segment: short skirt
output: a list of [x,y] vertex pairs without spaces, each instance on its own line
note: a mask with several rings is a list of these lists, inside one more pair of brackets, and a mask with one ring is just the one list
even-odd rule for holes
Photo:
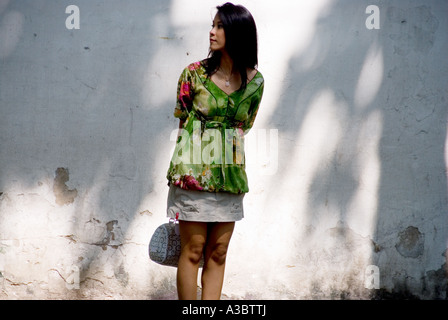
[[176,218],[176,214],[179,213],[178,219],[184,221],[207,222],[230,222],[242,220],[244,216],[243,203],[244,194],[236,194],[225,192],[213,192],[189,190],[185,190],[174,185],[170,185],[167,202],[167,216],[170,218]]

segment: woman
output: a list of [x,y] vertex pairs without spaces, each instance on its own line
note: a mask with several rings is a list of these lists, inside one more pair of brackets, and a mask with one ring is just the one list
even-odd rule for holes
[[178,218],[181,240],[181,251],[177,274],[177,284],[179,299],[197,299],[197,276],[200,263],[203,257],[202,284],[202,299],[219,299],[221,295],[227,251],[235,223],[243,218],[243,199],[248,190],[248,186],[244,162],[244,136],[253,125],[263,93],[264,81],[260,72],[255,69],[258,63],[257,52],[257,36],[256,25],[250,12],[244,7],[227,3],[219,7],[210,32],[210,51],[207,59],[191,64],[183,70],[178,82],[177,101],[174,116],[180,119],[179,135],[167,175],[170,187],[167,204],[167,215],[171,218]]

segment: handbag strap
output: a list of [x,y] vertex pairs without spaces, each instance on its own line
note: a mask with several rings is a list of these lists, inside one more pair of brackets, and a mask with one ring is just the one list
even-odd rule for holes
[[176,213],[176,218],[174,219],[175,218],[170,218],[169,220],[169,224],[174,226],[176,234],[179,235],[180,235],[179,226],[179,222],[178,218],[179,216],[179,212]]

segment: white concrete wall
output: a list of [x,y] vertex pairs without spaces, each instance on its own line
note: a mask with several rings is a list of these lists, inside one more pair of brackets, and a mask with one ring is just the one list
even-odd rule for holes
[[[248,168],[251,192],[245,198],[245,219],[237,225],[230,249],[223,293],[224,298],[288,299],[402,297],[447,298],[446,257],[447,250],[446,115],[448,79],[447,2],[442,0],[388,1],[347,0],[261,1],[240,1],[254,14],[259,30],[259,68],[266,80],[264,100],[253,130],[249,135]],[[207,55],[208,33],[214,7],[222,1],[145,0],[71,0],[0,0],[0,299],[92,299],[175,299],[175,269],[159,266],[149,260],[147,250],[150,235],[164,221],[167,191],[165,176],[173,146],[169,136],[178,125],[172,115],[178,75],[186,65]],[[77,5],[80,10],[80,29],[66,29],[66,6]],[[370,4],[379,6],[380,29],[368,29],[366,9]],[[257,144],[265,132],[272,151],[267,157]],[[371,278],[380,289],[366,289]],[[380,274],[366,275],[371,264]],[[79,273],[79,288],[70,284]]]

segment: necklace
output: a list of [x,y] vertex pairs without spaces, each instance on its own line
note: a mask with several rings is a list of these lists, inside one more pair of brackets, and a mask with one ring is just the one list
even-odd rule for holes
[[229,76],[226,75],[226,74],[220,66],[219,70],[220,69],[224,77],[225,81],[225,85],[226,87],[230,87],[230,80],[232,76],[232,72],[231,71]]

